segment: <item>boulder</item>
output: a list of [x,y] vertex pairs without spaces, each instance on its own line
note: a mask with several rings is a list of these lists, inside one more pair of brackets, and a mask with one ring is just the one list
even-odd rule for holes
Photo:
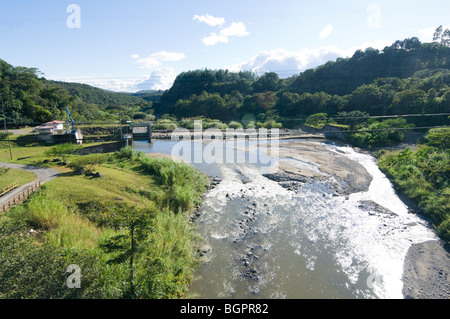
[[102,176],[103,175],[99,172],[96,173],[92,176],[95,178],[101,178]]

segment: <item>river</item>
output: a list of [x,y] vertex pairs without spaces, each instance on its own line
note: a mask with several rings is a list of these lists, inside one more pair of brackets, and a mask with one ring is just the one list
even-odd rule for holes
[[[223,143],[224,149],[232,149],[248,158],[245,163],[209,163],[194,161],[194,152],[204,152],[208,144],[204,143],[183,142],[192,146],[191,163],[210,176],[222,178],[222,182],[206,194],[196,223],[208,249],[190,288],[190,293],[199,298],[236,298],[241,299],[264,298],[288,299],[333,298],[402,298],[402,277],[404,260],[410,245],[437,239],[427,222],[408,212],[408,208],[397,196],[390,182],[379,169],[374,158],[369,155],[358,153],[352,148],[324,141],[299,141],[324,146],[331,152],[342,155],[365,168],[372,178],[370,185],[366,191],[339,196],[332,192],[325,180],[314,180],[308,183],[298,183],[296,187],[284,187],[278,182],[264,176],[264,172],[277,161],[269,161],[262,151],[265,146],[251,147],[245,141],[237,144]],[[148,153],[172,154],[173,149],[181,142],[171,141],[155,141],[154,143],[136,142],[135,149]],[[288,147],[290,142],[280,141],[279,148]],[[258,162],[249,160],[251,154],[257,155]],[[314,167],[316,163],[297,163]]]

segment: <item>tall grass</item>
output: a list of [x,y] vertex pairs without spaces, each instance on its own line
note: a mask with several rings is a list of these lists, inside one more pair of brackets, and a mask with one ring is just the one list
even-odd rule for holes
[[387,154],[381,157],[379,161],[379,165],[382,170],[403,193],[418,204],[422,212],[429,217],[435,227],[438,234],[445,240],[450,241],[450,195],[450,183],[449,179],[450,173],[450,150],[426,146],[413,153],[409,148],[397,154]]
[[142,280],[141,284],[141,288],[149,298],[181,298],[186,292],[194,271],[198,263],[198,257],[196,253],[198,242],[198,237],[195,233],[194,227],[189,223],[186,216],[181,214],[173,214],[169,211],[162,211],[160,214],[156,215],[153,224],[154,230],[151,236],[151,243],[148,248],[149,254],[141,261],[143,266],[140,270]]
[[[112,221],[111,214],[122,214],[130,206],[114,201],[107,195],[121,187],[120,194],[141,201],[136,209],[151,209],[151,229],[146,240],[142,242],[142,250],[135,257],[136,298],[178,298],[184,296],[198,262],[197,246],[199,238],[189,220],[188,212],[198,204],[208,184],[207,177],[188,164],[176,163],[169,159],[158,159],[146,157],[143,153],[128,149],[123,149],[114,155],[118,162],[123,163],[132,170],[117,170],[121,174],[114,174],[114,168],[109,167],[104,177],[99,181],[86,180],[78,176],[69,176],[50,182],[51,186],[32,196],[25,204],[10,211],[6,218],[24,223],[27,229],[34,228],[38,235],[30,238],[38,245],[45,244],[49,251],[62,252],[69,263],[77,263],[77,256],[83,255],[87,261],[92,257],[95,263],[85,267],[97,275],[92,277],[91,293],[101,294],[100,298],[122,298],[127,295],[125,282],[129,279],[130,265],[126,262],[115,264],[107,263],[111,258],[109,253],[100,249],[100,243],[118,235],[128,235],[124,229],[118,229]],[[148,180],[147,184],[138,182],[123,188],[122,179],[127,181],[131,179],[142,181]],[[90,186],[89,191],[94,194],[80,192],[78,188],[84,188],[91,183],[95,183],[95,188]],[[37,284],[33,282],[25,282],[20,284],[33,290]],[[66,186],[65,192],[70,192],[70,196],[60,196],[62,185]],[[94,202],[98,197],[103,197],[103,202]],[[114,167],[117,163],[113,161],[109,164]]]
[[108,236],[111,231],[98,228],[87,219],[68,209],[63,203],[54,199],[47,198],[41,195],[36,195],[25,205],[17,208],[10,213],[11,217],[24,221],[36,230],[44,232],[46,239],[55,246],[71,249],[92,249],[96,248],[99,240],[104,236]]
[[200,201],[200,197],[206,189],[208,182],[206,175],[201,173],[193,167],[187,164],[181,163],[177,163],[170,159],[166,158],[159,159],[147,157],[142,157],[140,161],[142,169],[149,174],[153,175],[158,184],[164,189],[164,194],[162,199],[166,207],[168,207],[176,213],[191,211]]

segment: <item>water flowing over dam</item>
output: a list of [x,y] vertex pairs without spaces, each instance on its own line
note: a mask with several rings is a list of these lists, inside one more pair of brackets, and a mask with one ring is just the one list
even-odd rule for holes
[[[191,163],[210,176],[221,178],[221,182],[205,195],[203,204],[197,213],[196,224],[199,232],[204,239],[204,256],[189,291],[200,298],[402,298],[402,277],[404,260],[410,245],[436,239],[435,235],[426,222],[417,216],[408,212],[408,208],[397,196],[390,182],[378,168],[375,159],[369,155],[356,152],[353,148],[324,141],[311,141],[292,140],[279,142],[280,152],[277,165],[283,162],[283,169],[311,172],[309,178],[274,178],[267,174],[269,170],[258,163]],[[351,177],[353,168],[356,173],[365,169],[367,184],[363,191],[346,189],[338,175]],[[135,149],[145,152],[170,154],[177,141],[156,141],[152,144],[136,142]],[[248,148],[248,141],[231,145],[236,152],[242,152],[247,156],[253,152],[263,159],[271,154],[262,146]],[[206,143],[188,141],[200,148],[205,151]],[[308,148],[308,156],[294,147]],[[339,165],[345,161],[347,167],[341,170]],[[326,161],[329,165],[329,170],[324,169]],[[224,149],[231,146],[224,142]],[[322,150],[328,153],[322,157]],[[314,154],[318,160],[312,160]]]

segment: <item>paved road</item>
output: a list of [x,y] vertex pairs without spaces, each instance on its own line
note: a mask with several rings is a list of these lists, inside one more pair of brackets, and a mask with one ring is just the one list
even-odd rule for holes
[[31,165],[26,165],[7,163],[0,163],[0,167],[4,167],[16,169],[22,169],[34,173],[36,176],[36,180],[25,185],[20,186],[7,194],[1,197],[0,198],[0,206],[2,205],[27,188],[39,180],[40,180],[42,184],[51,180],[57,177],[59,173],[57,170],[50,168],[42,167]]

